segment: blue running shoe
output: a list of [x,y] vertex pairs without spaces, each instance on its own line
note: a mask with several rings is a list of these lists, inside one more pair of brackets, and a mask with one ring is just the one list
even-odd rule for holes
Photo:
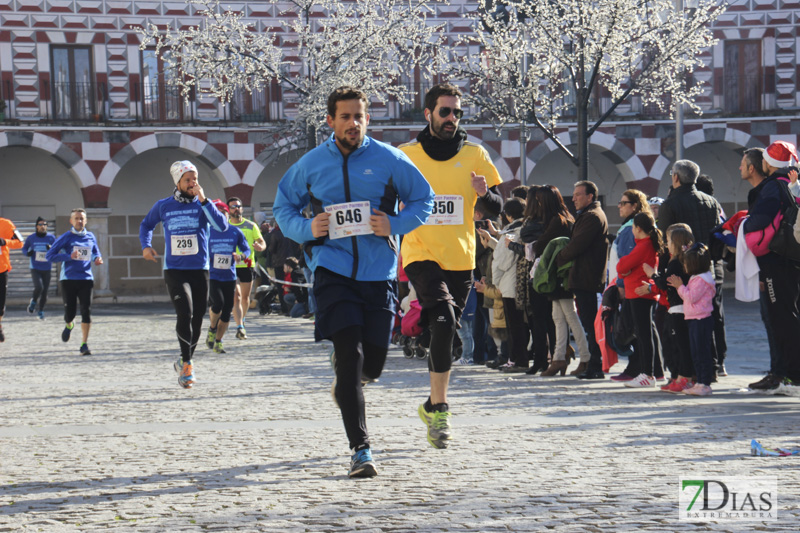
[[68,342],[70,338],[71,334],[71,332],[74,327],[69,327],[69,325],[67,325],[62,332],[61,337],[62,341],[64,342]]
[[33,299],[32,298],[27,309],[28,313],[32,315],[34,313],[36,306],[36,301]]
[[91,352],[89,348],[87,343],[82,343],[80,347],[80,354],[84,356],[91,355]]
[[351,466],[348,474],[350,478],[366,478],[375,477],[377,474],[377,469],[372,457],[370,449],[366,448],[354,453],[351,458]]
[[178,382],[181,387],[186,388],[191,388],[195,382],[195,378],[193,372],[193,366],[192,361],[184,362],[180,357],[174,364],[175,370],[179,373]]
[[38,314],[38,318],[40,321],[44,321],[45,319],[44,313],[43,311],[39,311]]

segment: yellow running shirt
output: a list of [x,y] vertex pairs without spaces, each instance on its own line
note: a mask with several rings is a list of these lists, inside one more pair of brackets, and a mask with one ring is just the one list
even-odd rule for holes
[[478,144],[465,142],[461,150],[453,157],[445,161],[437,161],[427,155],[418,141],[401,145],[399,149],[405,153],[423,174],[436,194],[434,209],[427,223],[418,227],[404,237],[401,249],[403,266],[418,261],[435,261],[443,270],[462,271],[474,269],[476,248],[473,212],[478,196],[471,182],[471,172],[485,176],[488,188],[499,185],[502,181],[486,150]]

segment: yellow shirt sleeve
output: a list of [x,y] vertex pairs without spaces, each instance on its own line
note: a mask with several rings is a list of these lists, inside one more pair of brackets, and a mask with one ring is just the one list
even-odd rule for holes
[[475,172],[485,177],[488,187],[496,186],[502,183],[502,180],[497,169],[493,163],[486,149],[481,146],[478,146],[479,150],[479,157],[477,163],[478,170]]

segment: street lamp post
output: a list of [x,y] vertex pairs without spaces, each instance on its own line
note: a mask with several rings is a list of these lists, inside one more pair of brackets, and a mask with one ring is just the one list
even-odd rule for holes
[[520,130],[519,134],[520,138],[520,164],[519,168],[520,184],[527,186],[527,143],[530,137],[530,132],[525,121],[520,122]]
[[[675,160],[683,159],[683,135],[684,126],[683,104],[676,100],[675,105],[676,133]],[[683,16],[684,5],[682,0],[676,0],[676,10]]]

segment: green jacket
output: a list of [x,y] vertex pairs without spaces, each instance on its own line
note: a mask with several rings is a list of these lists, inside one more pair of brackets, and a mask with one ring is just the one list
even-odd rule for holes
[[573,261],[569,261],[560,267],[556,265],[555,257],[571,240],[567,237],[558,237],[549,242],[540,258],[533,277],[533,287],[535,291],[541,294],[550,294],[569,290],[568,281],[570,268],[572,267]]

